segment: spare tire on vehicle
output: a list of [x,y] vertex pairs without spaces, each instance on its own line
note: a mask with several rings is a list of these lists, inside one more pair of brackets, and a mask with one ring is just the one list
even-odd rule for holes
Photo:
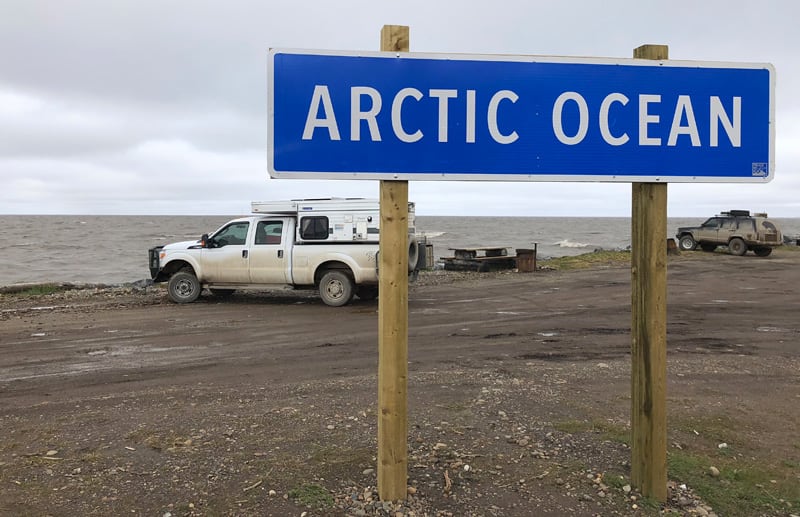
[[419,258],[419,244],[417,240],[413,237],[409,236],[408,264],[408,271],[412,272],[416,269]]

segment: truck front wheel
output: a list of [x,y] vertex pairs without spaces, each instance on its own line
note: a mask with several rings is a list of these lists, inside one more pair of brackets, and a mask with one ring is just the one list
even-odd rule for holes
[[353,282],[347,274],[341,271],[336,270],[332,270],[325,273],[322,277],[319,287],[320,296],[326,305],[337,307],[345,305],[352,300],[354,293]]
[[684,251],[691,251],[695,249],[697,245],[691,234],[685,234],[680,237],[679,242],[680,249]]
[[176,303],[190,303],[195,301],[200,295],[202,287],[198,279],[192,272],[185,270],[181,270],[170,277],[168,284],[168,290],[169,298]]

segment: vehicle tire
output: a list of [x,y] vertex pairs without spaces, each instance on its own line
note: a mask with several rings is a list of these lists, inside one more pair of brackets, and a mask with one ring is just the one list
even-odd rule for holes
[[323,275],[319,287],[319,292],[323,302],[327,305],[337,307],[345,305],[352,300],[354,293],[353,282],[349,275],[340,270],[330,270]]
[[225,289],[213,288],[208,290],[210,290],[210,291],[215,297],[224,298],[230,297],[235,291],[235,289]]
[[364,301],[370,301],[375,300],[378,296],[378,287],[370,285],[368,286],[361,286],[357,288],[356,293],[359,298]]
[[686,234],[681,236],[679,240],[679,244],[680,250],[685,251],[691,251],[696,248],[697,244],[693,238],[691,234]]
[[409,237],[409,243],[408,266],[408,271],[413,272],[417,268],[417,264],[419,259],[419,245],[416,239],[412,237]]
[[753,250],[756,255],[760,257],[765,257],[769,256],[772,252],[772,248],[770,247],[758,247]]
[[192,271],[184,269],[171,276],[168,283],[168,294],[170,299],[176,303],[190,303],[196,301],[200,295],[202,287],[198,279]]
[[736,237],[731,240],[728,245],[729,250],[731,254],[738,256],[742,256],[746,253],[748,248],[744,241],[740,238]]
[[716,249],[717,245],[716,244],[706,243],[700,243],[700,245],[701,249],[705,252],[712,252]]

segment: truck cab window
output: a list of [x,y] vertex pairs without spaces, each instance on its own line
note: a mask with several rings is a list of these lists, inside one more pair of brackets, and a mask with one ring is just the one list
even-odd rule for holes
[[259,221],[257,224],[255,240],[255,245],[272,245],[281,243],[283,222],[281,221]]
[[215,248],[223,247],[229,245],[245,245],[247,234],[249,227],[249,222],[240,222],[238,223],[234,223],[224,228],[214,235],[212,241]]
[[311,216],[307,217],[302,217],[300,224],[300,235],[303,240],[324,240],[328,238],[329,232],[329,226],[328,217],[322,216]]

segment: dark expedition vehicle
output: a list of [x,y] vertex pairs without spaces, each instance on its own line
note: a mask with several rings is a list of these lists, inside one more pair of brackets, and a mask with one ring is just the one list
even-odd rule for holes
[[771,254],[773,247],[782,245],[783,240],[780,229],[775,222],[769,219],[766,213],[755,213],[751,215],[748,210],[730,210],[708,219],[698,227],[684,227],[678,228],[676,236],[681,250],[690,251],[699,246],[703,251],[712,251],[718,246],[727,246],[731,254],[742,256],[750,249],[758,256],[764,257]]

